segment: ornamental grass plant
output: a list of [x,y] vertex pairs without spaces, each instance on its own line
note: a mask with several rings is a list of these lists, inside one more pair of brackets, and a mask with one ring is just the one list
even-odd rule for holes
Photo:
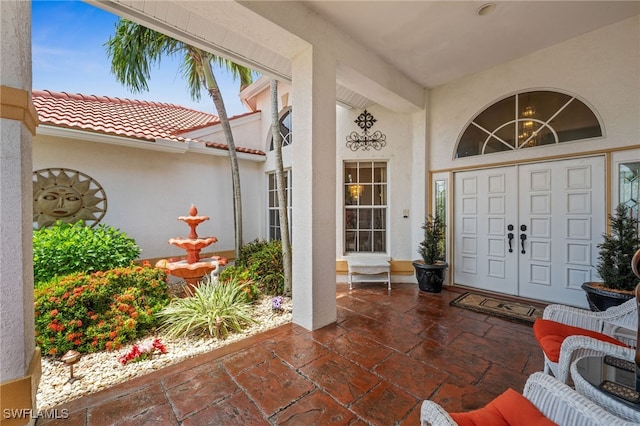
[[247,324],[256,323],[252,316],[251,304],[248,300],[242,284],[234,280],[229,280],[224,282],[208,278],[184,298],[174,298],[170,304],[156,314],[161,320],[160,331],[171,337],[181,337],[193,334],[206,334],[218,338],[224,338],[231,332],[240,332]]

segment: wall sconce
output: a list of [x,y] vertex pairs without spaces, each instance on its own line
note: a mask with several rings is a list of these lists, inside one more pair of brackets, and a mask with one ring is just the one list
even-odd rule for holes
[[350,133],[346,138],[347,141],[346,146],[353,151],[356,151],[361,148],[365,151],[367,151],[371,148],[379,150],[386,145],[386,136],[379,131],[376,131],[370,135],[369,130],[377,120],[366,109],[364,112],[360,114],[354,122],[363,130],[363,134],[359,134],[355,131]]

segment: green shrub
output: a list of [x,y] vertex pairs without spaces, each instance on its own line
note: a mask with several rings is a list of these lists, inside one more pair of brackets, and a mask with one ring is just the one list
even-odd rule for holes
[[240,332],[246,324],[257,322],[252,318],[251,305],[246,298],[241,284],[232,281],[224,282],[218,282],[208,279],[198,286],[193,294],[184,298],[173,299],[170,304],[157,313],[162,323],[161,328],[168,336],[176,337],[205,332],[212,336],[219,338],[224,338],[231,332]]
[[250,278],[249,270],[244,267],[235,265],[229,265],[219,275],[219,280],[224,283],[234,283],[241,286],[246,298],[248,302],[253,302],[259,297],[260,291],[255,282]]
[[105,349],[110,350],[119,348],[123,344],[141,335],[157,325],[158,320],[155,314],[169,303],[169,297],[165,270],[149,267],[145,265],[90,273],[74,273],[45,283],[35,290],[35,315],[36,343],[46,355],[61,355],[71,349],[88,353]]
[[284,271],[281,240],[273,240],[269,242],[265,240],[254,240],[254,241],[242,247],[240,255],[235,265],[246,268],[249,272],[249,278],[256,282],[260,291],[266,294],[277,295],[283,294],[284,290]]
[[33,251],[34,281],[37,287],[40,283],[48,281],[57,276],[61,277],[76,272],[83,272],[104,271],[115,268],[129,266],[137,258],[141,251],[140,247],[127,234],[107,225],[101,224],[94,228],[86,226],[81,221],[74,224],[69,224],[59,221],[51,227],[35,230],[33,236]]

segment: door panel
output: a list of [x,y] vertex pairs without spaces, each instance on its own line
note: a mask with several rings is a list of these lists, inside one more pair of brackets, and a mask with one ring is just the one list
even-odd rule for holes
[[[605,231],[604,174],[604,157],[591,157],[484,170],[460,172],[455,174],[454,231],[454,279],[457,284],[551,302],[587,307],[586,299],[581,284],[594,278],[599,236]],[[509,233],[512,235],[510,252]]]
[[[454,225],[456,230],[455,245],[460,248],[455,250],[455,275],[456,283],[508,294],[517,294],[517,270],[514,262],[508,260],[515,255],[509,252],[507,226],[514,223],[517,204],[515,197],[516,191],[515,168],[505,168],[467,172],[456,174],[455,182],[456,198],[454,209],[455,213]],[[513,247],[517,244],[512,240]]]
[[581,286],[583,282],[590,281],[595,274],[594,266],[597,260],[597,240],[605,230],[604,175],[604,157],[585,158],[519,166],[519,197],[520,201],[519,220],[528,227],[525,243],[526,253],[519,258],[519,296],[584,307],[588,306]]

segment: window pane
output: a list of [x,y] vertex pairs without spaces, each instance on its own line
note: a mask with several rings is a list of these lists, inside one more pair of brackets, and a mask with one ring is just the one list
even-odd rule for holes
[[559,142],[569,141],[603,136],[598,120],[593,113],[584,103],[574,100],[552,121],[552,126],[558,134]]
[[630,163],[620,164],[619,169],[619,203],[624,203],[626,207],[631,208],[635,217],[639,217],[640,189],[640,180],[639,176],[640,172],[640,163],[634,162],[636,163]]
[[345,234],[345,250],[348,252],[356,251],[357,249],[356,236],[356,232],[351,231],[347,231]]
[[348,230],[352,229],[356,229],[357,225],[357,210],[355,209],[347,209],[345,212],[345,228]]
[[462,136],[458,145],[457,154],[458,158],[462,157],[478,155],[481,153],[482,146],[489,135],[484,131],[473,125],[470,125]]
[[385,185],[382,185],[378,184],[374,186],[374,205],[385,205],[387,204],[386,199],[386,191],[387,187],[385,183]]
[[515,122],[511,122],[506,124],[501,127],[495,132],[495,136],[504,142],[507,146],[501,150],[505,150],[508,148],[515,149],[515,143],[514,145],[515,135]]
[[492,105],[476,117],[473,121],[488,132],[492,132],[504,123],[513,120],[515,112],[515,98],[512,96],[502,100]]
[[493,137],[492,136],[484,149],[484,154],[496,152],[507,151],[513,149],[506,145],[497,139]]
[[386,210],[382,209],[375,209],[374,212],[374,229],[386,229]]
[[359,209],[358,212],[358,228],[361,229],[372,229],[372,213],[373,209]]
[[359,199],[359,204],[361,205],[365,205],[369,206],[373,204],[373,186],[371,185],[361,185],[361,188],[362,192]]
[[387,178],[386,163],[375,162],[374,167],[374,182],[379,183],[385,183],[387,182]]
[[374,244],[373,251],[379,252],[383,252],[386,251],[386,248],[385,233],[380,231],[374,231]]
[[360,231],[358,234],[358,251],[363,252],[371,252],[372,250],[371,239],[371,232],[369,231]]
[[358,177],[357,170],[357,163],[349,162],[345,164],[345,170],[344,175],[345,183],[352,183],[357,182]]
[[361,165],[359,177],[359,182],[362,183],[371,183],[373,182],[372,177],[372,168],[370,163],[365,165]]

